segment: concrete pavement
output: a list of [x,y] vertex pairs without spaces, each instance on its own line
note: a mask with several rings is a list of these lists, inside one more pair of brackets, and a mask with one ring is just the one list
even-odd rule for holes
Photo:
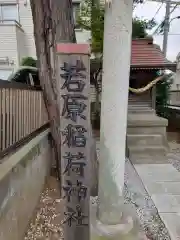
[[160,216],[167,228],[170,234],[171,240],[176,240],[180,239],[180,173],[170,164],[141,164],[139,165],[135,165],[135,168],[145,187],[156,207]]

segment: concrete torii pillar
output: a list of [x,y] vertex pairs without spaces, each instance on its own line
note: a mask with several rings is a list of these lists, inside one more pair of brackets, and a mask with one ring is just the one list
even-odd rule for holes
[[129,80],[131,49],[132,21],[133,0],[112,0],[110,4],[106,4],[104,36],[103,68],[102,89],[101,112],[100,158],[99,175],[99,197],[100,201],[99,208],[99,219],[103,222],[113,224],[118,223],[121,217],[118,210],[120,209],[122,202],[122,194],[124,183],[125,151],[127,120],[128,96]]
[[[105,19],[104,34],[103,69],[102,86],[101,114],[100,149],[99,172],[99,191],[98,195],[99,199],[97,216],[99,228],[103,228],[105,232],[111,231],[114,227],[118,231],[121,224],[123,201],[124,172],[125,164],[125,149],[126,139],[127,117],[128,99],[129,77],[130,68],[131,48],[132,22],[133,0],[108,0],[106,3]],[[117,239],[112,237],[106,239]]]

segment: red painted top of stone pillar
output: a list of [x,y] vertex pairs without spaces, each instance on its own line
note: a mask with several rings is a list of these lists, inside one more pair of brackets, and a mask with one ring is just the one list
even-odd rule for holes
[[90,55],[90,45],[88,44],[84,44],[68,43],[61,43],[57,44],[57,53],[66,54],[81,54]]

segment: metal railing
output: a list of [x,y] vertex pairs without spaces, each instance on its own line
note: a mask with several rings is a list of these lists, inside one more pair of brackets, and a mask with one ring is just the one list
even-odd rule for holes
[[19,145],[20,143],[34,132],[41,128],[48,123],[48,118],[46,110],[43,99],[42,92],[39,87],[34,87],[23,84],[17,83],[13,83],[5,81],[0,80],[0,158],[6,154],[8,150],[15,146]]
[[22,27],[22,26],[17,20],[11,19],[0,19],[0,24],[6,24],[11,25],[12,24],[16,25],[20,27]]

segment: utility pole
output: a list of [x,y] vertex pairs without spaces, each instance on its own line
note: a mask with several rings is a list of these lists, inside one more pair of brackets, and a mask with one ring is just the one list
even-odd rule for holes
[[180,5],[180,1],[163,0],[162,0],[151,0],[149,1],[156,2],[166,3],[166,10],[164,24],[163,42],[163,52],[166,58],[167,52],[168,36],[170,25],[170,14],[171,14],[170,10],[172,5]]
[[167,50],[168,36],[169,32],[170,22],[170,12],[171,2],[172,1],[168,0],[166,2],[166,10],[164,23],[164,27],[163,40],[163,52],[166,58]]

